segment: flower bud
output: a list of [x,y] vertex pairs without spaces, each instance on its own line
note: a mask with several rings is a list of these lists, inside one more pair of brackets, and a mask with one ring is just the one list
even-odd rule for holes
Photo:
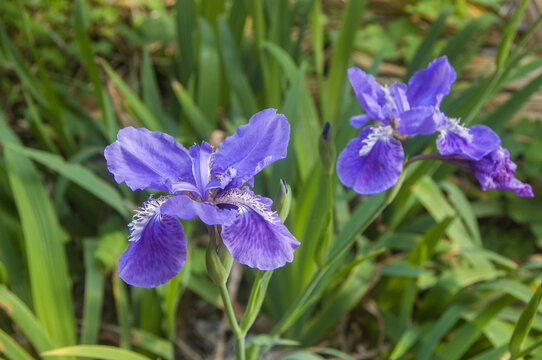
[[226,283],[233,263],[233,258],[227,249],[221,241],[218,233],[216,227],[212,226],[208,226],[209,232],[211,238],[207,247],[206,254],[206,265],[208,274],[211,279],[217,286],[221,286]]
[[288,215],[290,208],[292,196],[291,189],[284,179],[281,179],[281,183],[279,187],[278,191],[273,202],[272,210],[276,212],[279,216],[282,221],[285,221]]
[[330,175],[334,172],[336,153],[331,126],[331,124],[327,121],[323,128],[322,135],[319,142],[319,151],[324,170],[326,174]]

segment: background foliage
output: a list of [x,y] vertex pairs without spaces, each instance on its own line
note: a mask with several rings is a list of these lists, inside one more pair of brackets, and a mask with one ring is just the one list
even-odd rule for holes
[[[106,359],[177,358],[199,359],[218,354],[231,355],[217,290],[205,273],[205,227],[186,221],[190,255],[179,275],[167,284],[155,289],[128,288],[116,275],[117,256],[127,247],[129,213],[148,197],[147,191],[132,192],[124,185],[117,186],[106,168],[102,153],[121,127],[132,125],[167,132],[186,145],[205,140],[215,145],[258,110],[273,106],[288,117],[293,129],[288,158],[273,165],[257,181],[258,192],[273,197],[282,177],[291,185],[295,200],[286,224],[301,243],[293,263],[273,273],[264,310],[249,339],[253,359],[264,351],[272,358],[293,359],[345,358],[438,359],[495,359],[506,354],[542,360],[542,320],[539,316],[541,261],[537,253],[542,245],[542,202],[499,191],[482,192],[470,174],[433,162],[416,163],[407,170],[402,187],[389,207],[385,193],[363,198],[324,175],[317,150],[322,124],[331,122],[338,153],[356,133],[347,120],[361,111],[346,79],[346,68],[357,64],[387,82],[405,79],[438,55],[446,54],[460,77],[442,106],[447,115],[462,118],[467,124],[486,123],[502,136],[504,145],[519,164],[518,177],[532,184],[536,195],[542,191],[542,129],[539,119],[520,111],[542,85],[540,46],[535,40],[540,19],[529,24],[520,21],[528,1],[512,6],[503,0],[386,2],[382,1],[281,0],[59,1],[18,0],[0,2],[0,279],[0,350],[10,359],[28,359],[52,356],[87,356]],[[237,266],[229,283],[239,311],[246,305],[254,272]],[[329,254],[317,252],[324,239],[331,208],[334,217]],[[431,147],[434,139],[413,139],[406,152],[413,155]],[[330,267],[320,267],[322,258],[336,258]]]

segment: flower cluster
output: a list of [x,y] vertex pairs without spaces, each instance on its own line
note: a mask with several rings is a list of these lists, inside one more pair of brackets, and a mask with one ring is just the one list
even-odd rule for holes
[[253,185],[253,176],[273,162],[286,157],[290,127],[285,115],[277,114],[275,109],[268,109],[255,114],[246,125],[240,126],[234,134],[221,142],[214,153],[212,146],[205,142],[186,149],[169,135],[140,128],[127,127],[119,131],[117,140],[106,148],[104,153],[108,167],[118,183],[125,182],[132,190],[145,189],[165,190],[171,195],[155,198],[151,196],[137,212],[129,226],[130,234],[130,245],[119,259],[119,276],[127,283],[141,287],[154,287],[166,282],[176,275],[186,260],[187,239],[179,219],[190,219],[197,216],[207,225],[221,225],[221,235],[223,243],[238,262],[263,270],[275,269],[293,260],[293,254],[299,243],[286,228],[277,214],[271,210],[272,200],[254,194],[245,184]]
[[456,80],[456,73],[444,55],[432,61],[426,69],[419,70],[410,78],[408,85],[401,83],[395,83],[389,86],[383,86],[376,82],[375,78],[358,68],[349,68],[348,75],[355,93],[366,114],[351,117],[351,125],[360,129],[371,119],[378,121],[379,125],[363,127],[357,138],[352,139],[339,156],[337,163],[337,173],[342,183],[361,194],[371,194],[380,192],[390,188],[397,182],[403,170],[404,154],[402,142],[410,137],[418,135],[431,135],[438,131],[437,146],[440,154],[436,158],[462,166],[471,170],[484,188],[511,190],[520,196],[534,196],[531,188],[514,177],[516,166],[510,159],[508,150],[502,148],[499,136],[487,126],[477,125],[468,128],[461,125],[458,120],[449,118],[440,111],[440,104],[443,97],[449,93],[451,84]]

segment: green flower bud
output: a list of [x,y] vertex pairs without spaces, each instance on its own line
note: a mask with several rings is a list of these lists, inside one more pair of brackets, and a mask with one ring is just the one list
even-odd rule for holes
[[217,286],[221,286],[225,284],[229,275],[229,273],[225,268],[217,252],[217,250],[212,241],[210,241],[207,247],[206,254],[206,265],[208,274],[211,279]]
[[321,160],[326,174],[330,175],[334,172],[336,156],[336,151],[330,122],[326,122],[323,128],[322,135],[319,142],[319,151]]
[[284,179],[281,179],[281,183],[278,190],[277,194],[273,202],[272,210],[278,214],[282,221],[285,221],[289,213],[291,203],[292,195],[291,189]]

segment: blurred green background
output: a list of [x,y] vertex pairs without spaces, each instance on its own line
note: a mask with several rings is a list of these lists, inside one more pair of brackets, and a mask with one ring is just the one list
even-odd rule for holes
[[[384,195],[360,196],[341,186],[335,176],[328,188],[317,149],[323,123],[331,122],[338,154],[358,132],[348,124],[349,117],[363,112],[346,79],[346,68],[358,65],[385,83],[404,81],[438,55],[447,55],[459,76],[441,109],[450,117],[460,117],[468,124],[485,123],[497,131],[519,167],[516,177],[531,184],[536,196],[542,192],[541,1],[474,0],[470,1],[210,0],[152,0],[0,1],[0,353],[12,360],[42,358],[45,351],[77,345],[48,355],[127,359],[153,358],[208,359],[232,358],[233,343],[220,310],[218,291],[205,273],[206,227],[196,222],[183,222],[189,239],[189,258],[179,275],[167,284],[151,290],[129,287],[116,276],[117,257],[126,247],[131,211],[150,195],[115,184],[103,158],[103,148],[115,140],[117,131],[124,126],[142,126],[171,134],[186,146],[205,140],[215,145],[262,108],[274,107],[287,116],[293,129],[287,158],[273,165],[255,180],[258,193],[273,198],[282,177],[291,185],[295,199],[286,225],[303,245],[296,251],[295,261],[273,274],[263,311],[248,338],[252,359],[267,349],[267,359],[497,359],[510,353],[516,358],[542,359],[540,292],[535,292],[541,279],[542,202],[501,191],[483,192],[470,172],[429,161],[410,166],[398,196],[372,224],[370,214],[385,203]],[[330,213],[327,192],[331,192],[334,219],[331,254],[348,242],[354,246],[320,279],[308,298],[298,296],[319,271],[315,255]],[[235,266],[229,284],[238,315],[246,305],[254,274],[250,268]],[[432,149],[434,136],[410,140],[406,153],[411,155]],[[273,328],[301,306],[305,307],[299,319],[286,329]]]

